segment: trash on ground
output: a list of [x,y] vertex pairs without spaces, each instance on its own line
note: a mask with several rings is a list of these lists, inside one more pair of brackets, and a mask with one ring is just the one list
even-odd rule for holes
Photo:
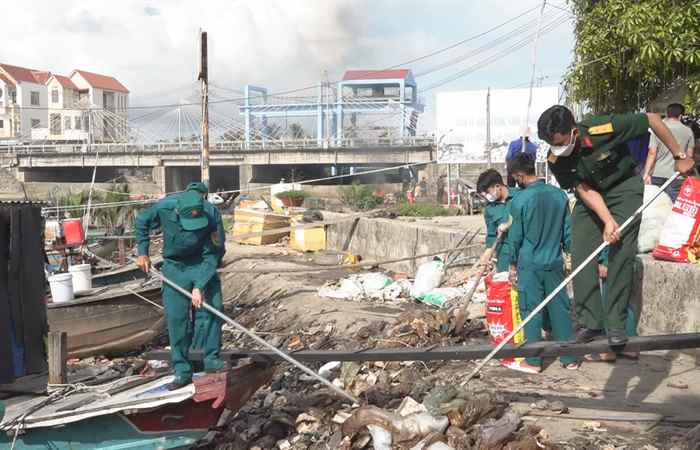
[[440,286],[445,269],[443,261],[439,258],[436,258],[431,261],[423,263],[418,267],[411,292],[412,297],[418,298],[426,294],[432,290]]

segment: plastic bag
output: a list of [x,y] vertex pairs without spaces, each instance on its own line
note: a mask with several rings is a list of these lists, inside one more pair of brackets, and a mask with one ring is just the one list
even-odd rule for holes
[[697,240],[700,230],[700,216],[699,212],[700,200],[700,180],[688,176],[683,184],[672,210],[665,223],[658,244],[653,252],[653,256],[658,259],[679,262],[693,262],[697,260],[698,251]]
[[[673,203],[670,198],[666,193],[661,193],[656,200],[643,212],[642,216],[638,238],[638,253],[647,253],[652,251],[658,243],[663,227],[673,208]],[[644,203],[648,202],[655,195],[660,191],[660,187],[653,185],[645,185],[644,194]]]
[[454,301],[458,300],[466,295],[467,290],[463,288],[448,288],[436,288],[416,299],[420,301],[434,306],[441,307],[448,305]]
[[370,298],[377,297],[381,297],[381,292],[384,288],[393,283],[392,279],[382,273],[377,272],[365,273],[357,276],[357,281],[361,284],[364,294]]
[[444,272],[444,263],[441,259],[437,258],[431,261],[427,262],[420,265],[417,271],[411,294],[414,298],[418,298],[426,294],[436,288],[440,286]]

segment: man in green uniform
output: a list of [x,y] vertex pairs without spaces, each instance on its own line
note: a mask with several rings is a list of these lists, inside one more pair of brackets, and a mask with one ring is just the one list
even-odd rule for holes
[[573,282],[577,319],[581,327],[576,336],[576,342],[587,342],[607,331],[609,343],[613,346],[622,346],[628,341],[624,328],[633,277],[633,262],[636,251],[639,222],[628,227],[622,237],[618,225],[628,218],[642,205],[643,187],[641,178],[635,174],[635,164],[625,143],[646,133],[649,127],[669,149],[676,160],[676,170],[684,174],[690,172],[694,163],[682,152],[673,136],[657,114],[629,114],[593,116],[577,124],[572,113],[565,106],[555,105],[544,112],[538,120],[538,136],[551,146],[548,156],[548,165],[563,190],[573,189],[578,199],[572,215],[572,265],[577,268],[604,240],[611,244],[609,256],[607,301],[604,306],[601,301],[596,261],[592,262],[582,270]]
[[[508,214],[509,204],[520,189],[507,187],[503,181],[501,174],[494,169],[488,169],[479,175],[477,182],[477,192],[481,193],[488,201],[483,213],[486,226],[486,236],[485,243],[487,250],[482,256],[481,264],[490,264],[493,255],[490,249],[500,233],[507,233]],[[496,252],[496,272],[503,272],[508,271],[510,260],[510,251],[506,242],[506,236],[503,236],[502,241]]]
[[[171,349],[171,358],[176,378],[169,388],[176,389],[191,383],[193,369],[187,357],[190,348],[204,350],[204,368],[208,373],[225,369],[226,365],[219,357],[221,342],[221,320],[200,306],[205,301],[217,310],[222,310],[221,284],[217,272],[225,251],[223,225],[219,211],[203,198],[208,191],[203,183],[190,183],[184,192],[167,196],[138,215],[135,224],[135,232],[138,249],[138,264],[145,272],[149,271],[151,263],[149,257],[150,231],[160,227],[163,235],[163,275],[193,295],[191,300],[167,284],[163,283],[163,299]],[[192,319],[192,306],[196,310]]]
[[[605,248],[600,254],[598,258],[598,272],[601,297],[604,306],[607,301],[607,291],[608,261],[609,248]],[[636,315],[630,303],[627,308],[627,315],[625,323],[625,331],[628,337],[637,336],[636,327]],[[607,353],[595,354],[586,356],[586,360],[596,361],[611,362],[616,360],[617,356],[616,352],[605,352]],[[622,352],[621,355],[631,359],[638,359],[638,352]]]
[[[523,189],[513,200],[510,205],[510,223],[507,242],[511,252],[510,271],[514,276],[517,268],[517,289],[521,318],[527,317],[564,279],[564,264],[562,251],[568,251],[571,240],[569,207],[567,195],[561,190],[546,184],[536,177],[534,158],[524,153],[519,153],[510,162],[510,173]],[[570,340],[573,332],[570,310],[570,299],[563,289],[545,308],[549,319],[552,335],[556,341]],[[542,338],[544,315],[542,311],[524,326],[526,342],[539,342]],[[520,363],[520,370],[536,374],[542,370],[542,358],[527,358],[525,363]],[[578,369],[578,364],[575,357],[563,356],[559,359],[563,366],[569,369]]]

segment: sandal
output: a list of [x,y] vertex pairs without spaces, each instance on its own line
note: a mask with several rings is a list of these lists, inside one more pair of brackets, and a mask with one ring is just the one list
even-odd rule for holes
[[517,363],[506,366],[513,370],[525,373],[532,374],[538,374],[542,372],[542,368],[538,366],[534,366],[524,362],[520,362],[522,363]]
[[563,364],[563,368],[567,370],[577,370],[580,368],[581,364],[580,362],[575,362],[564,365]]
[[610,363],[615,362],[616,358],[616,354],[611,352],[606,353],[598,353],[588,354],[584,356],[584,360],[588,362],[603,362]]
[[638,360],[639,358],[639,352],[621,352],[620,355],[621,357],[633,360]]

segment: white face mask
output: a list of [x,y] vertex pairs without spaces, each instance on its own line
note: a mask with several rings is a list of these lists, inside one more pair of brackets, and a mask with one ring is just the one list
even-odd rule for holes
[[484,196],[489,203],[496,202],[497,200],[497,199],[496,195],[487,192],[483,194],[485,195]]
[[574,151],[575,145],[574,132],[575,128],[571,130],[570,143],[567,145],[554,146],[550,146],[550,151],[556,156],[560,156],[564,157],[568,156]]

